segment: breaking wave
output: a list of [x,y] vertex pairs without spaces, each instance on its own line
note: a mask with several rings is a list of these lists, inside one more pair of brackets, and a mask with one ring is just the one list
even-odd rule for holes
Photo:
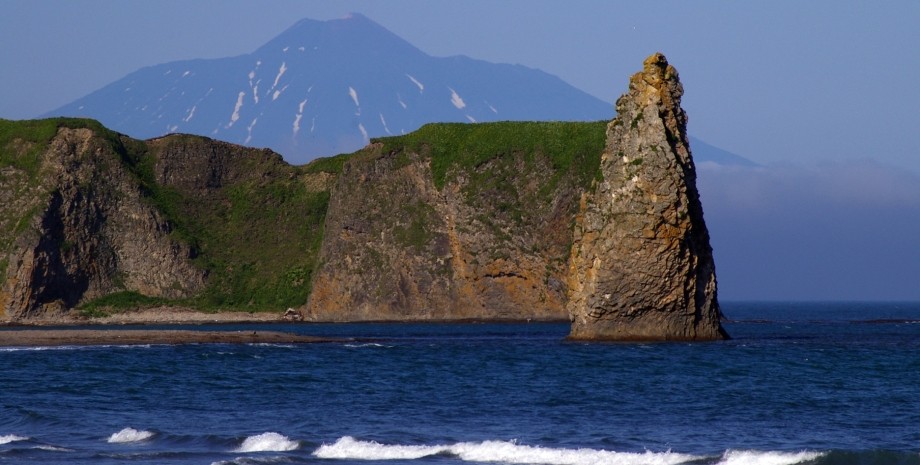
[[704,458],[697,456],[669,452],[654,452],[648,451],[641,453],[612,451],[589,449],[565,449],[520,445],[512,441],[487,441],[476,443],[459,443],[451,445],[386,445],[371,441],[361,441],[346,435],[332,444],[323,444],[312,454],[318,458],[331,459],[372,460],[411,460],[440,454],[455,456],[465,461],[478,462],[499,462],[517,464],[580,465],[610,464],[615,465],[674,465]]
[[268,432],[257,435],[248,437],[243,441],[241,446],[234,451],[239,453],[252,452],[264,452],[268,451],[275,452],[297,450],[300,446],[299,442],[290,440],[288,437],[274,432]]
[[6,435],[0,436],[0,445],[8,444],[14,442],[29,440],[29,438],[20,436],[13,434],[9,434],[11,435]]
[[808,451],[792,452],[767,452],[747,450],[729,450],[724,455],[718,465],[792,465],[814,460],[823,456],[824,453]]
[[130,427],[126,427],[120,431],[111,435],[107,440],[108,443],[128,443],[139,442],[147,440],[154,436],[154,433],[150,431],[138,430]]

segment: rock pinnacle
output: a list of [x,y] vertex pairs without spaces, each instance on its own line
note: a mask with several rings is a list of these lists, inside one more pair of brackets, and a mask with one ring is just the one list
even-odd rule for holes
[[721,326],[714,261],[696,185],[696,175],[686,132],[686,115],[679,105],[683,90],[676,70],[661,53],[656,53],[645,60],[644,69],[630,78],[629,89],[616,103],[617,117],[608,124],[606,147],[601,160],[601,177],[592,191],[583,195],[575,229],[569,268],[569,298],[567,307],[572,323],[570,338],[581,340],[712,340],[728,338]]

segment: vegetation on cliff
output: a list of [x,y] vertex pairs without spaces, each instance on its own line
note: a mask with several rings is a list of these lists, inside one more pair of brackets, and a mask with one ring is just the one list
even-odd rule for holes
[[[21,238],[50,234],[42,228],[47,223],[49,199],[68,190],[60,186],[58,171],[49,160],[60,158],[59,149],[51,145],[64,129],[89,129],[88,144],[69,148],[76,153],[64,163],[68,167],[94,173],[78,182],[75,195],[85,203],[115,212],[127,208],[126,216],[145,217],[150,214],[125,205],[124,197],[134,192],[166,222],[158,226],[175,242],[187,245],[186,260],[206,278],[206,286],[192,293],[152,293],[126,282],[121,262],[142,260],[146,257],[128,257],[114,244],[121,239],[102,236],[107,223],[125,223],[111,212],[95,215],[84,235],[98,236],[102,248],[110,252],[114,264],[101,272],[99,292],[60,302],[43,302],[43,296],[23,297],[17,309],[3,308],[12,317],[40,314],[43,307],[68,307],[78,303],[88,314],[115,308],[169,304],[195,307],[204,310],[236,309],[255,310],[276,310],[304,304],[308,296],[329,196],[323,168],[292,167],[268,151],[247,149],[198,137],[176,135],[145,142],[131,139],[108,130],[93,120],[52,119],[33,121],[0,121],[0,184],[4,201],[0,211],[0,275],[5,307],[18,289],[41,286],[44,264],[18,278],[15,271],[32,262],[34,244]],[[69,211],[52,214],[63,227],[51,255],[66,256],[76,244]],[[68,266],[68,283],[86,281],[82,275],[102,267],[92,255]],[[118,233],[144,236],[145,231],[132,230]],[[185,283],[174,282],[175,289],[185,288]]]
[[[106,188],[114,192],[139,192],[139,198],[162,218],[165,237],[187,249],[186,261],[201,272],[205,285],[190,293],[150,292],[132,285],[114,265],[98,293],[78,300],[85,313],[97,314],[112,309],[176,304],[211,311],[225,309],[258,311],[302,307],[309,301],[317,269],[330,269],[331,257],[320,258],[327,215],[334,195],[358,202],[339,214],[375,213],[383,228],[393,234],[373,240],[366,268],[356,270],[370,282],[392,279],[393,275],[379,274],[393,258],[379,252],[390,247],[424,262],[436,241],[443,247],[449,238],[441,220],[449,190],[456,190],[463,208],[456,212],[454,239],[468,240],[470,265],[493,279],[507,279],[525,255],[533,262],[523,266],[541,270],[542,285],[559,282],[569,244],[571,223],[578,196],[595,179],[604,142],[605,123],[546,123],[430,124],[409,135],[377,139],[363,151],[316,160],[306,166],[290,166],[270,151],[249,149],[196,136],[174,135],[141,142],[108,130],[92,120],[62,118],[32,121],[0,121],[0,179],[7,199],[0,218],[0,277],[9,284],[18,258],[17,238],[36,225],[47,206],[46,200],[29,203],[28,196],[43,199],[60,189],[46,165],[55,157],[53,142],[64,128],[90,130],[90,149],[101,156],[73,158],[95,174],[84,181],[86,194],[119,171],[129,180]],[[394,173],[412,165],[441,196],[403,199],[372,184],[360,196],[348,183],[385,159],[381,182],[395,179]],[[372,295],[390,288],[380,283],[353,291]],[[119,194],[97,199],[97,203],[118,204]],[[145,257],[116,257],[115,262]],[[73,266],[95,267],[91,261]],[[126,215],[147,215],[133,210]],[[74,246],[63,241],[57,247]],[[103,215],[97,221],[112,221]]]

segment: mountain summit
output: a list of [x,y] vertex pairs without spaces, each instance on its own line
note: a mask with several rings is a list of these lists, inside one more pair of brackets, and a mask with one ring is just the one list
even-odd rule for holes
[[430,56],[361,14],[351,14],[345,18],[326,21],[302,20],[249,55],[218,59],[177,61],[144,68],[44,116],[89,116],[116,130],[138,138],[151,138],[170,133],[198,134],[245,145],[271,147],[292,163],[302,163],[317,157],[353,151],[365,145],[371,137],[406,134],[429,122],[478,122],[502,120],[568,120],[577,121],[610,119],[612,106],[547,73],[520,65],[495,64],[462,56],[440,58]]

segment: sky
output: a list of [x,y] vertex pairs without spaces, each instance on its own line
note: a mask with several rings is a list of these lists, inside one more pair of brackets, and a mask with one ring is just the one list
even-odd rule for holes
[[[682,106],[689,114],[689,134],[761,164],[762,169],[742,171],[700,166],[700,188],[713,230],[722,283],[731,299],[920,299],[920,246],[913,244],[920,231],[920,49],[920,1],[853,2],[849,1],[653,1],[443,0],[239,1],[3,0],[0,25],[0,118],[28,119],[75,100],[139,68],[176,60],[235,56],[251,52],[302,18],[327,20],[358,11],[433,56],[464,55],[493,62],[521,64],[546,71],[612,104],[647,55],[660,50],[679,71],[685,90]],[[824,248],[832,251],[815,259],[815,269],[788,274],[786,260],[802,260]],[[748,242],[771,241],[770,233],[786,239],[756,250],[774,252],[760,257]],[[826,279],[825,292],[803,283]],[[842,276],[840,267],[864,270]]]

